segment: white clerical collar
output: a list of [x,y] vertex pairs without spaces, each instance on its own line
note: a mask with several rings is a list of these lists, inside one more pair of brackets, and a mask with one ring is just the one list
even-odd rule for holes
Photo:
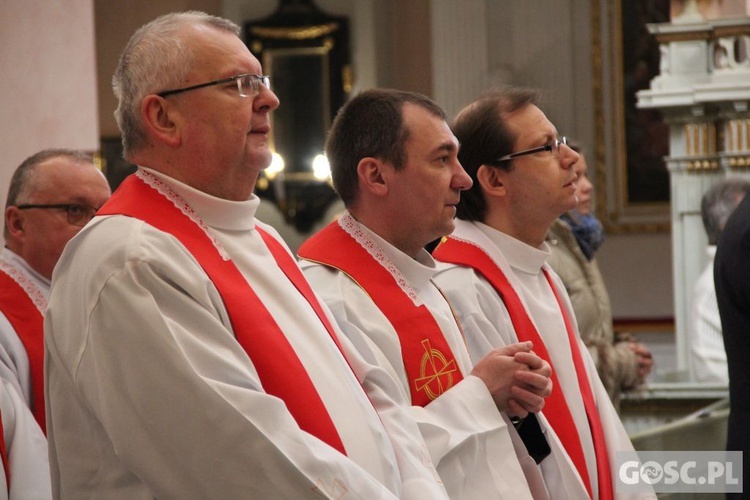
[[[432,257],[426,250],[422,249],[414,259],[400,250],[359,222],[347,211],[341,217],[348,217],[344,222],[349,222],[349,220],[363,231],[366,237],[370,239],[380,250],[386,261],[390,261],[414,290],[418,293],[428,285],[437,271],[435,260]],[[392,270],[385,266],[388,270],[393,274]],[[376,257],[379,262],[384,263],[380,259]],[[360,244],[367,243],[360,241]]]
[[255,215],[261,200],[254,193],[248,201],[233,201],[219,198],[208,194],[155,170],[144,167],[138,167],[153,175],[169,186],[189,204],[204,223],[210,227],[222,230],[234,230],[243,231],[254,228],[255,222]]
[[537,248],[531,246],[517,239],[480,222],[476,222],[477,226],[501,251],[503,255],[512,267],[526,273],[533,275],[537,275],[541,270],[547,259],[550,255],[550,250],[548,245],[545,241]]

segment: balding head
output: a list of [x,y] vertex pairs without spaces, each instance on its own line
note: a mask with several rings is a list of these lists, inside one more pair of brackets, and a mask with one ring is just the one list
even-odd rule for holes
[[78,151],[57,149],[43,151],[26,159],[17,169],[12,177],[6,205],[4,234],[7,248],[20,256],[34,269],[44,277],[50,278],[54,267],[66,244],[93,215],[93,210],[98,209],[112,193],[104,176],[94,165],[90,155]]

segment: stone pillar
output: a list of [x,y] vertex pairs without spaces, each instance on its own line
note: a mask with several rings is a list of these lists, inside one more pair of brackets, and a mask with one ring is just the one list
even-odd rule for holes
[[648,26],[656,37],[661,47],[661,73],[652,80],[650,89],[638,92],[638,106],[642,108],[660,108],[670,126],[670,154],[666,159],[671,181],[671,213],[674,268],[675,326],[678,370],[685,372],[687,380],[692,380],[688,331],[693,287],[706,262],[705,248],[707,242],[700,215],[700,204],[703,193],[720,179],[732,175],[750,175],[750,60],[750,17],[703,20],[689,10],[669,23]]

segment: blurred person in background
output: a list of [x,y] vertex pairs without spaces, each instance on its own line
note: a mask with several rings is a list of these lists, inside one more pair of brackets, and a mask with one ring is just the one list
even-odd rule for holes
[[103,174],[94,164],[91,155],[81,151],[66,149],[46,149],[29,156],[18,167],[11,178],[5,209],[4,247],[0,253],[0,398],[4,444],[3,456],[10,479],[10,498],[51,498],[50,478],[45,433],[44,359],[43,318],[47,305],[53,271],[66,245],[91,219],[98,208],[109,198],[111,191]]
[[588,176],[588,167],[584,153],[578,144],[571,142],[570,146],[580,157],[573,167],[578,176],[576,182],[576,207],[560,216],[551,226],[546,237],[551,254],[547,262],[562,280],[572,303],[580,334],[593,360],[603,384],[618,411],[621,393],[641,388],[654,365],[650,350],[628,333],[614,333],[612,311],[609,295],[595,256],[605,239],[603,226],[593,213],[593,200],[594,188]]
[[691,308],[691,320],[688,328],[691,350],[691,359],[695,380],[699,382],[722,384],[728,384],[727,357],[722,334],[721,321],[714,283],[714,262],[718,243],[728,219],[745,196],[750,187],[750,180],[735,177],[725,179],[717,183],[704,193],[701,203],[701,216],[708,240],[706,266],[696,282],[693,292],[693,300]]

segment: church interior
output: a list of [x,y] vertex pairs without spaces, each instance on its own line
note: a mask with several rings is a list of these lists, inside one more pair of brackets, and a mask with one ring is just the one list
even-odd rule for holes
[[[32,152],[51,147],[77,148],[95,152],[109,180],[114,184],[133,167],[121,160],[111,76],[123,47],[135,28],[163,13],[195,9],[230,19],[244,28],[245,42],[261,59],[281,100],[273,132],[281,163],[272,166],[258,186],[263,201],[259,218],[275,227],[293,250],[343,208],[325,175],[314,171],[315,163],[296,160],[320,152],[332,115],[348,96],[375,86],[417,91],[435,99],[451,117],[488,87],[507,84],[541,89],[544,110],[559,132],[584,146],[595,191],[596,216],[603,222],[607,238],[597,257],[611,299],[615,331],[632,333],[652,351],[656,363],[645,387],[623,396],[620,415],[637,449],[713,449],[726,438],[727,384],[698,382],[691,366],[689,330],[692,289],[706,262],[706,238],[700,218],[701,195],[723,177],[749,175],[750,157],[750,4],[744,0],[377,0],[77,0],[62,2],[32,1],[4,2],[0,22],[3,81],[0,110],[5,119],[0,141],[5,160],[0,171],[0,192],[4,197],[13,169]],[[271,23],[284,11],[291,16],[286,28]],[[308,39],[286,36],[307,29]],[[314,12],[319,18],[306,18],[299,12]]]

